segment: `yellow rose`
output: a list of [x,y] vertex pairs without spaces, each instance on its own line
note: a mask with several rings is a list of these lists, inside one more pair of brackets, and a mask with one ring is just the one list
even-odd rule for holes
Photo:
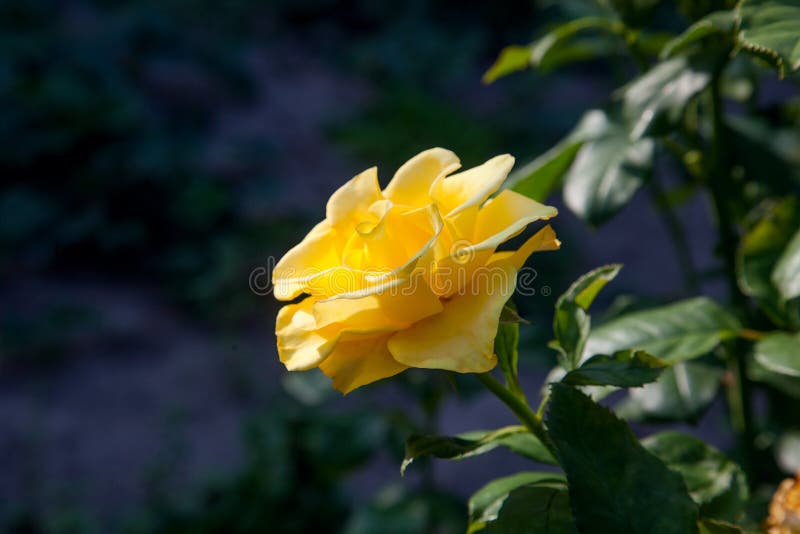
[[497,246],[522,232],[530,222],[554,217],[558,211],[507,189],[490,198],[500,187],[515,162],[510,155],[498,156],[477,167],[451,175],[461,165],[455,153],[436,147],[422,152],[404,164],[381,192],[375,168],[368,169],[340,187],[327,202],[326,218],[278,262],[273,273],[274,294],[279,300],[292,300],[302,294],[310,295],[298,303],[285,305],[277,314],[276,333],[280,359],[290,371],[319,367],[342,393],[413,367],[443,369],[465,373],[481,373],[491,370],[498,360],[492,352],[501,310],[515,289],[517,272],[531,253],[560,247],[550,226],[543,228],[515,251],[496,252]]

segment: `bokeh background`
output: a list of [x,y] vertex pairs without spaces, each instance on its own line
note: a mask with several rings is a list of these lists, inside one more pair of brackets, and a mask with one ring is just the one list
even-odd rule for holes
[[[541,153],[567,133],[585,110],[602,104],[631,71],[599,60],[547,74],[526,71],[486,86],[480,79],[504,44],[528,42],[563,14],[549,4],[521,0],[474,4],[445,0],[387,3],[364,0],[189,1],[12,0],[0,2],[0,484],[0,532],[463,532],[466,497],[488,480],[524,467],[524,462],[502,451],[457,463],[416,463],[400,478],[403,440],[414,431],[452,433],[512,423],[511,416],[469,378],[411,372],[342,397],[316,372],[288,376],[277,358],[273,328],[278,303],[249,289],[248,274],[282,254],[324,216],[325,200],[342,182],[375,163],[385,184],[398,165],[422,149],[440,145],[458,152],[466,168],[508,151],[522,164]],[[630,305],[629,292],[657,302],[688,294],[665,228],[644,191],[612,222],[594,231],[563,209],[555,222],[564,249],[535,257],[537,295],[517,301],[525,318],[522,364],[525,386],[535,393],[555,357],[545,349],[554,299],[575,276],[606,262],[627,264],[600,308]],[[700,273],[715,269],[709,211],[702,197],[683,204],[678,212]],[[693,432],[722,447],[730,440],[716,406]],[[709,283],[702,290],[713,294],[720,289]]]

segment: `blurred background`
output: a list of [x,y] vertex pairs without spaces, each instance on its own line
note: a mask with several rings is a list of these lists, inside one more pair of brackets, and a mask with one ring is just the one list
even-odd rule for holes
[[[367,167],[377,164],[384,185],[401,163],[423,149],[439,145],[456,151],[466,168],[508,151],[524,164],[559,140],[588,108],[600,106],[630,72],[597,60],[546,75],[528,71],[485,86],[480,78],[504,45],[528,42],[564,14],[549,4],[524,1],[472,4],[447,0],[384,3],[361,0],[188,1],[8,0],[0,4],[0,518],[3,532],[392,532],[464,532],[466,498],[489,479],[524,468],[524,462],[503,451],[458,463],[415,463],[402,479],[399,470],[404,439],[413,432],[455,433],[513,422],[505,407],[480,392],[473,378],[411,372],[342,397],[316,372],[288,375],[277,359],[273,329],[278,302],[249,291],[248,274],[286,251],[323,217],[325,200],[340,184]],[[526,388],[535,393],[556,357],[546,349],[554,299],[575,276],[606,262],[627,264],[608,296],[634,293],[662,301],[687,294],[665,227],[644,192],[611,223],[593,231],[563,208],[554,225],[564,245],[560,252],[534,256],[537,294],[517,302],[525,319],[522,363]],[[704,200],[697,197],[678,210],[699,271],[714,269],[710,216]],[[723,447],[729,440],[716,407],[694,432]]]

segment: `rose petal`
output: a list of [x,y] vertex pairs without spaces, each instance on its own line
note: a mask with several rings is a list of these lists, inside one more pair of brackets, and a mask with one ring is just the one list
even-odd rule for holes
[[337,247],[337,237],[336,232],[326,220],[315,226],[300,243],[288,251],[275,266],[272,277],[275,297],[280,300],[291,300],[305,291],[310,280],[318,277],[323,273],[338,266],[340,262]]
[[538,220],[545,220],[556,216],[558,212],[556,208],[542,204],[511,190],[504,190],[495,197],[487,201],[478,212],[473,235],[473,239],[477,246],[484,248],[492,247],[493,248],[522,231],[527,225]]
[[507,154],[492,158],[481,165],[447,177],[441,177],[434,181],[430,189],[430,197],[436,201],[445,218],[452,217],[472,206],[480,205],[493,193],[500,187],[513,166],[514,158]]
[[383,192],[384,196],[396,204],[402,204],[412,206],[423,206],[430,203],[429,190],[432,183],[441,176],[449,174],[460,167],[459,158],[451,151],[440,148],[432,148],[416,155],[401,166]]
[[541,229],[524,243],[517,251],[505,251],[493,254],[487,266],[490,266],[502,262],[510,262],[517,270],[521,269],[528,257],[533,253],[539,251],[550,251],[559,249],[561,244],[551,226],[547,225]]
[[326,207],[326,218],[333,227],[344,225],[349,231],[362,221],[374,219],[374,215],[370,213],[369,208],[377,201],[383,199],[379,186],[376,167],[372,167],[357,175],[338,189],[330,198]]
[[320,369],[328,376],[333,379],[334,388],[345,394],[363,385],[398,374],[408,367],[394,360],[387,347],[388,335],[359,340],[341,341],[327,358],[320,364]]
[[277,345],[280,359],[289,371],[310,369],[317,366],[330,354],[337,342],[341,333],[334,328],[324,329],[318,329],[312,311],[315,299],[310,297],[297,304],[290,304],[281,308],[276,318],[276,329]]
[[514,291],[516,280],[516,271],[510,262],[500,262],[492,268],[483,269],[476,273],[471,285],[445,303],[443,312],[423,320],[406,329],[396,333],[389,339],[388,348],[397,361],[410,367],[435,368],[465,373],[470,372],[480,373],[490,371],[498,362],[493,352],[493,346],[503,306]]
[[393,284],[383,286],[383,290],[360,298],[350,298],[336,297],[315,302],[313,312],[317,329],[336,324],[351,331],[363,332],[381,330],[399,330],[427,317],[440,313],[443,309],[442,303],[420,275],[410,279],[400,280]]

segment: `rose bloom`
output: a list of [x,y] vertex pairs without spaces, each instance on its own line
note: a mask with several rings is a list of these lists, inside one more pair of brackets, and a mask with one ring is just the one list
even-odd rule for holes
[[782,482],[774,495],[769,507],[769,514],[764,526],[768,534],[800,534],[800,472],[795,479],[787,479]]
[[401,166],[385,189],[381,190],[374,166],[358,175],[338,189],[327,202],[326,218],[280,260],[273,272],[274,295],[281,300],[292,300],[303,294],[309,295],[299,302],[286,305],[279,311],[275,325],[280,359],[290,371],[319,367],[342,393],[399,373],[409,367],[442,369],[465,373],[480,373],[490,371],[498,361],[492,350],[502,309],[515,289],[517,272],[533,251],[558,249],[560,243],[547,225],[516,250],[497,252],[497,246],[520,234],[530,223],[555,216],[558,211],[507,189],[491,197],[500,187],[515,162],[510,155],[500,155],[475,168],[451,175],[461,164],[453,152],[436,147],[419,154]]

